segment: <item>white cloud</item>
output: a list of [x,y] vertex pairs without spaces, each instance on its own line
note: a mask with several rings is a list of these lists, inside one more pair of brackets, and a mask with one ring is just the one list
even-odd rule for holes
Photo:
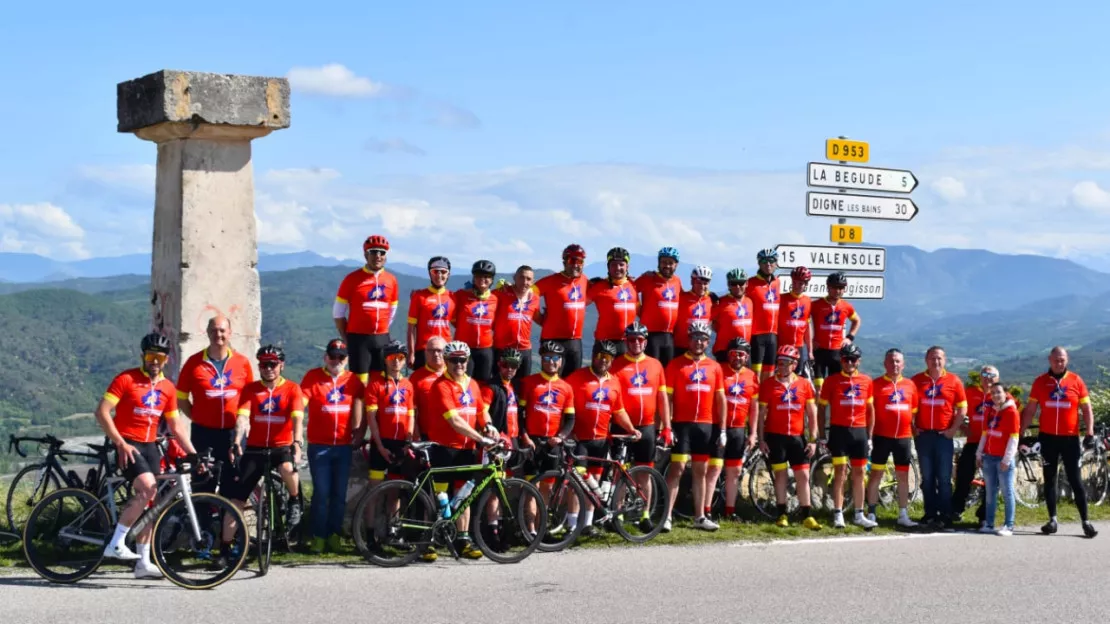
[[427,155],[425,150],[398,137],[384,139],[372,138],[367,140],[364,144],[364,148],[368,151],[381,154],[394,153],[400,153],[421,156]]
[[83,165],[78,167],[77,173],[80,178],[109,186],[124,188],[134,191],[153,193],[156,180],[156,166],[149,164],[130,164],[126,165]]
[[84,244],[86,233],[63,208],[47,202],[33,204],[0,204],[0,223],[3,227],[3,234],[0,238],[0,251],[33,253],[59,259],[83,259],[91,256]]
[[963,183],[956,179],[950,176],[944,176],[932,183],[931,187],[933,191],[947,201],[952,202],[964,199],[967,195],[967,191]]
[[449,128],[462,129],[473,129],[481,126],[481,120],[472,112],[459,106],[442,101],[434,101],[429,104],[432,112],[429,122],[433,125]]
[[335,63],[316,67],[293,67],[286,75],[292,88],[307,93],[338,97],[374,97],[382,94],[385,88],[383,84],[374,82],[368,78],[359,76],[342,64]]
[[1076,184],[1072,189],[1069,196],[1070,202],[1080,207],[1100,211],[1106,211],[1110,210],[1110,193],[1103,189],[1096,183],[1092,181],[1086,181]]

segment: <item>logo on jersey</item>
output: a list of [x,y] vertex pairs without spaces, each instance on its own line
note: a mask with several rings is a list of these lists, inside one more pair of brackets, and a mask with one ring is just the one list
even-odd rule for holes
[[527,311],[531,302],[531,298],[526,300],[519,300],[515,301],[510,305],[511,309],[517,312],[522,312]]
[[706,318],[707,312],[707,308],[704,302],[698,302],[692,310],[691,315],[695,318]]
[[212,377],[210,382],[213,388],[218,389],[222,389],[231,384],[231,374],[229,370],[221,374],[219,373]]
[[621,288],[617,295],[617,300],[621,302],[626,302],[632,300],[632,295],[630,291],[626,288]]
[[648,381],[646,371],[640,371],[635,373],[634,373],[630,380],[630,385],[637,387],[642,387],[647,385]]
[[385,298],[385,286],[381,284],[376,284],[368,293],[367,298],[370,300],[381,300]]
[[482,302],[478,302],[473,308],[473,314],[478,317],[485,317],[488,313],[488,304]]
[[545,392],[540,396],[539,401],[540,404],[549,406],[553,405],[557,402],[558,398],[558,391],[553,389]]
[[1001,418],[1001,414],[995,411],[988,421],[987,428],[991,430],[995,430],[999,426]]
[[466,407],[473,405],[474,399],[471,390],[467,389],[460,394],[458,401],[461,406]]
[[861,395],[861,390],[860,385],[855,383],[850,383],[852,384],[847,384],[844,390],[843,396],[850,399],[859,398]]
[[[389,399],[391,404],[396,405],[401,405],[405,403],[407,395],[407,389],[403,388],[395,388],[391,393]],[[467,405],[470,403],[464,403],[460,399],[460,403]],[[465,396],[469,394],[469,391],[463,394]]]
[[280,400],[278,397],[271,396],[260,403],[259,410],[262,414],[272,415],[280,411],[281,407]]
[[666,286],[662,293],[662,299],[666,301],[674,301],[676,298],[676,294],[675,289],[671,286]]
[[895,389],[890,395],[889,399],[889,403],[896,404],[900,404],[906,401],[905,393],[903,389]]
[[609,400],[609,389],[605,387],[599,387],[593,392],[591,396],[592,400],[596,402],[605,401]]
[[774,303],[778,302],[778,292],[773,288],[768,288],[765,297],[765,301],[768,303]]
[[729,394],[735,396],[740,396],[744,394],[746,387],[746,381],[739,381],[735,382],[729,386]]
[[925,397],[932,399],[935,399],[942,396],[943,388],[940,386],[935,384],[927,388],[925,392]]
[[1065,388],[1059,386],[1050,392],[1049,397],[1050,400],[1062,400],[1067,398],[1067,393]]
[[803,306],[799,305],[792,310],[791,314],[791,318],[796,320],[800,320],[804,318],[805,314],[805,310]]
[[345,386],[341,386],[331,389],[327,394],[326,401],[330,403],[339,403],[343,401],[345,396]]
[[841,310],[834,310],[825,316],[825,323],[837,325],[841,323]]
[[568,301],[578,301],[582,299],[582,289],[578,284],[574,284],[571,288],[568,294]]
[[141,397],[141,404],[152,410],[158,406],[161,398],[161,392],[156,389],[152,389]]
[[749,311],[746,304],[741,304],[736,307],[735,313],[736,317],[741,319],[749,317]]
[[697,368],[689,374],[689,381],[696,383],[706,381],[707,379],[707,374],[705,369]]
[[785,389],[779,401],[784,404],[792,404],[797,402],[797,387],[792,387]]
[[436,305],[432,310],[431,315],[432,319],[441,320],[447,318],[448,314],[448,302],[441,302]]

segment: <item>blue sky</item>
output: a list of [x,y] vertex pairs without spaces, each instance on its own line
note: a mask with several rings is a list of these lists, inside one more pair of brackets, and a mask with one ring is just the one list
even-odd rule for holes
[[600,254],[615,243],[648,253],[663,244],[677,244],[693,259],[723,265],[722,256],[752,260],[757,248],[782,243],[826,243],[829,220],[804,217],[805,163],[823,159],[823,139],[840,133],[872,143],[872,165],[913,169],[922,183],[914,197],[922,213],[910,224],[864,224],[867,242],[982,248],[1068,257],[1109,270],[1110,227],[1090,227],[1110,217],[1110,83],[1103,62],[1110,50],[1104,30],[1110,6],[1097,2],[1045,8],[1032,3],[804,3],[788,9],[728,2],[392,3],[241,4],[192,3],[188,11],[157,3],[67,8],[21,3],[0,24],[0,107],[8,149],[0,151],[0,251],[31,251],[62,259],[146,251],[153,203],[154,145],[115,132],[115,83],[164,68],[291,77],[292,127],[255,142],[254,161],[261,244],[271,250],[311,249],[328,255],[354,257],[364,235],[381,230],[395,240],[399,258],[416,262],[441,251],[469,260],[482,253],[504,263],[550,258],[571,239]]

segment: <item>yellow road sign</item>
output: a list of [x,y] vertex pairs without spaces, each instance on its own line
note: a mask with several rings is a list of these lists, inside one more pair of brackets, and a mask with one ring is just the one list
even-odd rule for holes
[[846,161],[864,163],[868,162],[870,154],[870,148],[867,142],[847,140],[845,139],[826,139],[826,159],[834,161]]
[[836,224],[830,226],[830,241],[834,243],[843,243],[858,244],[863,242],[863,235],[862,226],[854,225],[844,225]]

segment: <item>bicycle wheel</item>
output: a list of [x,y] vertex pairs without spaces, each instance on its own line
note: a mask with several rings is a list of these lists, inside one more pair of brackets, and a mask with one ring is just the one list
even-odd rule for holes
[[276,508],[274,493],[275,488],[271,482],[264,480],[265,484],[259,495],[260,503],[259,510],[257,514],[257,542],[256,540],[260,575],[265,576],[268,572],[272,557]]
[[43,578],[56,583],[72,583],[85,578],[95,571],[103,559],[103,552],[114,531],[114,525],[101,502],[85,489],[67,488],[51,492],[35,506],[27,518],[23,534],[23,550],[29,565]]
[[[626,540],[635,543],[642,543],[653,539],[661,531],[666,514],[666,508],[669,497],[669,488],[661,473],[648,466],[635,466],[629,470],[627,476],[621,474],[614,486],[611,506],[614,512],[613,529]],[[639,482],[643,480],[647,481],[646,487]]]
[[[542,536],[547,533],[548,512],[539,489],[529,481],[511,478],[500,481],[500,488],[497,481],[485,488],[471,513],[471,536],[484,555],[494,562],[506,564],[519,562],[533,553],[540,545]],[[481,529],[493,519],[496,512],[501,531],[500,544],[490,545]],[[492,500],[498,501],[498,505],[490,506]]]
[[547,530],[540,540],[538,549],[543,552],[554,552],[561,551],[575,542],[584,530],[584,522],[578,521],[573,529],[567,529],[567,517],[572,499],[576,501],[580,519],[587,501],[585,492],[580,484],[558,470],[544,472],[532,481],[541,483],[540,493],[547,489],[545,480],[550,487],[550,494],[546,501],[547,509]]
[[[819,457],[811,464],[810,475],[810,490],[811,506],[814,511],[826,511],[831,512],[835,507],[835,503],[833,491],[834,479],[834,468],[831,455],[825,454]],[[845,481],[850,484],[850,480]]]
[[776,511],[776,501],[773,475],[765,457],[761,456],[757,459],[753,460],[751,464],[751,470],[748,482],[749,498],[756,509],[764,516],[768,518],[774,518]]
[[41,501],[48,493],[61,489],[61,484],[56,474],[49,470],[45,463],[26,466],[20,470],[10,484],[6,499],[6,520],[11,532],[18,534],[22,532],[25,522],[35,505]]
[[1015,499],[1018,504],[1028,508],[1038,508],[1043,500],[1044,490],[1043,464],[1038,461],[1034,462],[1024,455],[1019,455],[1015,464]]
[[1107,467],[1101,456],[1093,451],[1087,450],[1080,457],[1080,478],[1083,484],[1089,506],[1101,505],[1106,495],[1107,483]]
[[368,562],[385,567],[397,567],[409,564],[421,554],[423,549],[432,544],[432,530],[437,521],[436,506],[431,496],[423,490],[416,490],[413,483],[399,480],[383,482],[365,492],[356,505],[352,522],[352,531],[356,548]]
[[[237,573],[246,560],[249,538],[244,518],[236,506],[224,497],[209,493],[193,493],[191,499],[199,528],[200,540],[193,533],[185,498],[178,498],[162,512],[153,527],[152,552],[153,560],[169,581],[181,587],[189,589],[208,589],[218,586]],[[229,551],[221,556],[220,551],[224,524],[229,515],[236,528]]]

